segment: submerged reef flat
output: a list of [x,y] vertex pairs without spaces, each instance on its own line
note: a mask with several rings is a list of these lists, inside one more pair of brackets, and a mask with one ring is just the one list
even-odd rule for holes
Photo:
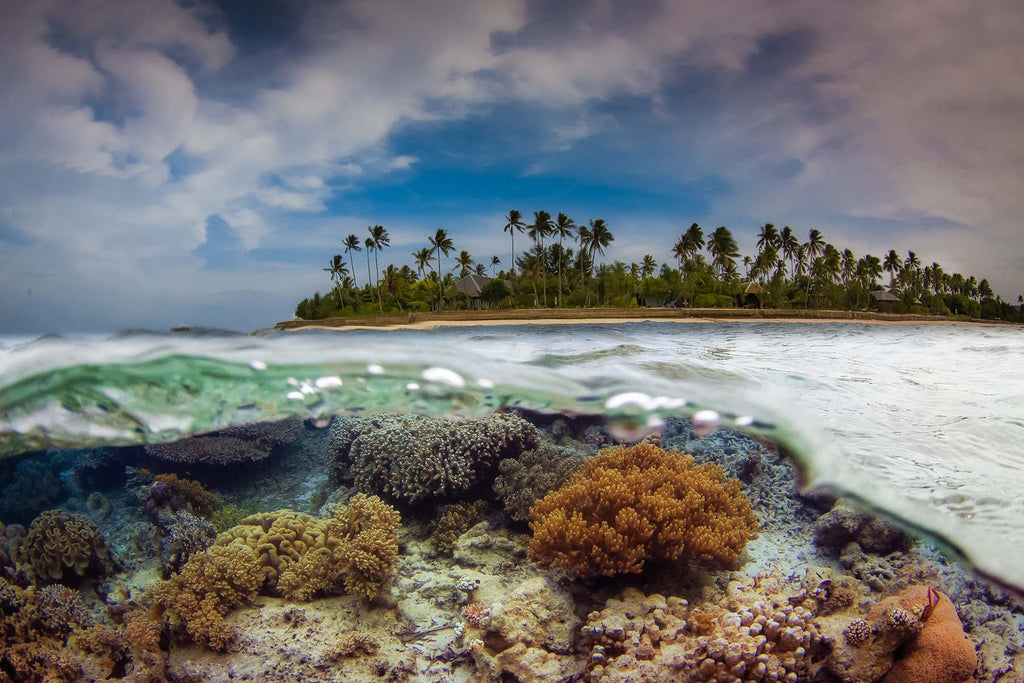
[[394,681],[916,683],[1024,683],[1024,607],[1011,596],[942,556],[934,546],[849,501],[821,491],[801,493],[795,468],[771,446],[729,429],[699,434],[687,419],[674,419],[641,442],[622,443],[595,418],[502,412],[477,420],[441,420],[408,413],[334,418],[328,423],[295,420],[238,427],[158,446],[25,454],[0,468],[0,681]]

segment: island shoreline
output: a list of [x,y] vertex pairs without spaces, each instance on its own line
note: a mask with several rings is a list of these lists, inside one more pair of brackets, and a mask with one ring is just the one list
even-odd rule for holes
[[1017,323],[994,320],[855,311],[765,309],[685,309],[658,308],[654,309],[537,309],[494,311],[453,311],[328,318],[317,320],[294,320],[278,322],[273,328],[282,332],[307,329],[355,330],[430,329],[445,327],[591,324],[617,324],[642,322],[714,323],[733,322],[794,323],[855,323],[879,325],[935,325],[944,326],[965,324],[988,326],[1021,325]]

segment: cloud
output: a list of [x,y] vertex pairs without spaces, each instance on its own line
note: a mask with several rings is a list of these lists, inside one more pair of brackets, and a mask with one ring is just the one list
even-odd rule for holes
[[[49,0],[12,5],[0,29],[0,216],[7,239],[0,266],[21,262],[40,272],[71,273],[79,299],[107,297],[113,273],[144,311],[143,296],[162,296],[140,282],[178,283],[204,272],[209,220],[218,216],[238,238],[236,268],[204,281],[225,291],[247,291],[267,276],[267,249],[321,241],[327,254],[337,240],[316,224],[381,222],[360,192],[387,176],[393,182],[433,172],[442,150],[392,148],[395,133],[453,126],[473,120],[473,135],[461,147],[500,154],[484,141],[499,138],[517,162],[508,182],[541,175],[557,195],[559,179],[627,188],[660,187],[664,195],[709,185],[705,215],[678,217],[752,230],[763,220],[824,228],[829,238],[872,250],[916,248],[947,267],[990,273],[998,288],[1020,287],[1022,194],[1015,188],[1024,167],[1024,141],[1018,117],[1024,106],[1024,14],[1013,0],[997,0],[984,11],[952,0],[826,4],[805,0],[724,0],[714,3],[597,0],[572,2],[444,0],[436,3],[355,1],[288,5],[295,18],[269,53],[241,52],[222,12],[202,3]],[[502,236],[459,235],[457,224],[481,225],[480,207],[451,207],[445,223],[473,249],[502,250]],[[670,245],[672,222],[663,216],[623,216],[622,235],[659,230]],[[424,227],[395,219],[393,233],[414,240]],[[297,299],[308,280],[290,276],[276,282]],[[16,277],[0,275],[0,287],[17,287]]]

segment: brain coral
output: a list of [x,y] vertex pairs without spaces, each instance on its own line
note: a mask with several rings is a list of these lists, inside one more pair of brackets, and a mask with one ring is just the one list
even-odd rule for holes
[[532,539],[529,548],[530,557],[541,564],[562,567],[581,577],[641,572],[647,560],[680,558],[733,564],[749,539],[756,538],[758,523],[736,480],[726,481],[721,467],[710,463],[697,466],[687,454],[665,451],[648,443],[629,447],[614,447],[587,461],[564,485],[537,502],[531,510]]
[[388,578],[397,561],[398,552],[397,533],[401,518],[394,509],[375,496],[356,494],[347,505],[336,510],[332,518],[323,520],[289,510],[253,515],[242,520],[241,524],[221,534],[216,541],[216,546],[247,547],[255,551],[264,579],[261,589],[267,593],[305,601],[317,593],[346,592],[372,598]]
[[517,456],[523,451],[536,447],[539,437],[535,427],[517,415],[506,413],[497,413],[482,419],[456,422],[436,419],[414,414],[380,415],[370,418],[337,421],[331,430],[331,442],[336,454],[335,479],[345,478],[343,472],[350,467],[357,489],[386,495],[409,502],[432,498],[450,498],[469,490],[487,479],[500,459]]
[[107,545],[94,523],[86,517],[79,515],[70,515],[58,510],[50,510],[39,515],[31,524],[28,533],[17,549],[17,564],[29,573],[35,582],[42,583],[74,581],[88,574],[103,575],[114,568],[114,562]]

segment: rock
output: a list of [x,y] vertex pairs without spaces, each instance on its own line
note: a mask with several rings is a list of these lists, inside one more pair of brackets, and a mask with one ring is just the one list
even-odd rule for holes
[[848,499],[839,499],[830,511],[820,517],[815,525],[814,534],[815,543],[821,546],[832,548],[841,548],[852,541],[858,543],[865,551],[882,555],[898,551],[907,551],[915,542],[908,534],[897,527],[876,518],[854,505]]
[[518,683],[561,683],[577,679],[583,668],[582,663],[572,658],[556,655],[546,650],[535,647],[529,647],[524,643],[520,642],[497,655],[496,659],[504,674],[513,675]]

